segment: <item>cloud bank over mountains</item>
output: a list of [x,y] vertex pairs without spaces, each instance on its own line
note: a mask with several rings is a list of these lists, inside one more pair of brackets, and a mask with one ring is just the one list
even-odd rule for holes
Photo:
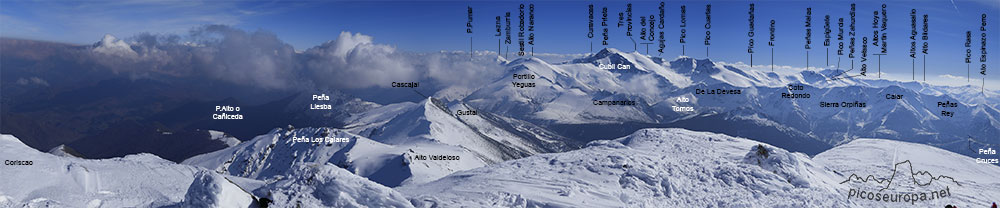
[[[285,90],[350,89],[389,88],[392,82],[421,82],[421,88],[428,88],[434,91],[450,87],[475,89],[479,84],[493,81],[504,73],[504,55],[489,51],[461,52],[442,51],[438,52],[413,52],[400,50],[390,44],[376,43],[374,37],[359,33],[343,32],[325,43],[299,51],[272,32],[265,30],[249,31],[225,25],[206,25],[191,29],[187,34],[159,34],[143,33],[121,39],[108,35],[87,49],[66,54],[82,54],[79,62],[94,62],[116,74],[125,75],[135,79],[161,76],[178,77],[196,77],[267,89]],[[565,62],[586,56],[588,54],[534,54],[539,58],[551,63]],[[929,83],[953,86],[968,86],[964,77],[950,76],[935,76]],[[770,65],[749,65],[735,61],[734,66],[770,72]],[[900,81],[909,81],[911,77],[898,74],[884,74],[881,78]],[[784,66],[775,66],[776,70],[791,72],[807,70],[803,68]],[[642,83],[625,83],[630,86],[645,88],[652,80],[646,80]],[[859,79],[876,79],[872,76]],[[730,63],[719,61],[722,65]]]
[[502,73],[501,63],[495,58],[474,57],[466,52],[414,53],[401,51],[389,45],[375,43],[373,37],[358,33],[343,32],[335,39],[303,51],[298,51],[272,33],[264,30],[247,31],[223,25],[207,25],[193,29],[186,35],[157,35],[145,33],[121,40],[109,35],[89,48],[90,58],[118,74],[126,74],[134,78],[156,76],[168,76],[179,77],[196,76],[269,89],[364,88],[377,87],[389,87],[391,82],[430,82],[439,86],[469,86],[487,81]]

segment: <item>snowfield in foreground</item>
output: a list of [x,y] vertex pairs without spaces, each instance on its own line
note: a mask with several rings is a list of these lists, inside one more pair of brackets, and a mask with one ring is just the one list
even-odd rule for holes
[[[561,153],[543,154],[467,171],[461,171],[431,183],[396,188],[409,196],[416,207],[456,206],[483,207],[661,207],[665,205],[685,207],[898,207],[902,206],[943,207],[948,204],[964,207],[987,207],[1000,197],[1000,167],[986,164],[975,164],[972,158],[926,145],[879,139],[862,139],[829,150],[812,159],[801,153],[791,153],[756,141],[719,134],[676,129],[644,129],[617,140],[593,142],[583,149]],[[873,173],[878,180],[896,178],[889,189],[881,190],[848,180],[852,172],[864,176]],[[904,160],[913,161],[913,172],[902,168],[893,176],[893,164]],[[927,171],[940,179],[944,176],[953,177],[961,186],[942,180],[930,180],[929,175],[919,175],[920,171]],[[920,193],[948,191],[936,199],[922,198]],[[880,195],[878,200],[859,196],[861,190]],[[909,173],[919,173],[912,178]]]
[[[0,170],[5,178],[0,183],[0,207],[256,207],[259,201],[269,201],[272,207],[655,207],[940,207],[949,204],[964,207],[987,207],[1000,196],[1000,167],[975,163],[972,158],[926,145],[879,139],[859,139],[837,147],[811,158],[803,153],[794,153],[752,140],[719,134],[676,129],[644,129],[622,138],[592,142],[582,149],[559,153],[545,153],[457,172],[427,183],[413,183],[391,188],[325,160],[303,161],[273,171],[272,177],[263,180],[224,175],[229,168],[210,170],[174,163],[146,154],[132,155],[121,158],[94,160],[58,156],[33,150],[11,135],[0,135],[0,159],[32,161],[32,165],[5,165]],[[235,152],[221,151],[200,156],[199,164],[224,163],[234,157]],[[288,154],[309,152],[303,149]],[[348,136],[334,130],[331,134]],[[323,131],[308,127],[305,131]],[[312,148],[327,148],[324,144]]]
[[842,207],[850,204],[839,190],[838,176],[811,161],[808,156],[800,153],[792,153],[766,145],[769,152],[767,157],[757,156],[759,142],[717,134],[696,132],[679,129],[643,129],[629,136],[610,141],[594,142],[584,149],[562,153],[544,154],[468,171],[462,171],[426,185],[399,187],[399,191],[409,195],[418,207],[455,206],[484,207],[498,206],[507,207],[659,207],[667,204],[685,207],[738,207],[743,206]]
[[0,207],[157,207],[181,201],[199,169],[191,166],[177,164],[149,154],[139,154],[118,158],[95,160],[58,156],[38,151],[22,143],[16,138],[10,135],[0,135],[0,157],[4,160],[31,161],[32,165],[3,165],[0,169]]
[[273,201],[272,207],[413,207],[403,195],[389,188],[356,175],[344,169],[328,164],[312,164],[307,163],[297,166],[288,173],[288,177],[277,181],[257,190],[256,194],[267,197]]
[[[880,139],[859,139],[824,152],[815,156],[815,161],[843,175],[841,182],[855,190],[856,196],[852,197],[852,201],[864,202],[865,207],[892,206],[941,207],[948,203],[960,207],[989,207],[992,203],[1000,201],[1000,166],[978,163],[972,158],[935,147],[920,144]],[[873,192],[884,196],[889,195],[890,202],[868,200],[868,196],[859,199],[860,191]],[[939,192],[943,189],[948,196],[932,199],[935,191]],[[918,194],[910,197],[912,203],[905,202],[906,196],[895,196],[895,194]],[[864,182],[858,178],[848,178],[853,174],[868,180]],[[900,198],[895,202],[891,202],[895,198]],[[868,179],[869,174],[875,179]]]

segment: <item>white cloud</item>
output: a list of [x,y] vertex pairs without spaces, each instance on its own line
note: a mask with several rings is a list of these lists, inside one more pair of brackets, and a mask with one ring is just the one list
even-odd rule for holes
[[38,77],[31,77],[26,79],[22,77],[17,80],[16,83],[20,85],[32,85],[49,86],[49,83],[43,79],[42,79]]
[[[258,30],[252,32],[221,25],[210,25],[196,28],[187,36],[143,34],[130,39],[132,48],[138,55],[133,58],[121,56],[109,56],[97,53],[96,61],[105,65],[117,73],[126,72],[133,77],[159,74],[171,76],[194,76],[271,89],[303,88],[307,89],[328,88],[389,88],[391,82],[421,82],[422,88],[429,87],[433,90],[452,86],[475,87],[482,83],[490,82],[504,71],[495,53],[442,52],[430,53],[415,53],[400,51],[393,46],[375,43],[373,37],[358,33],[342,32],[337,39],[299,52],[272,33]],[[943,75],[927,81],[936,84],[956,85],[960,81]],[[750,66],[741,62],[731,64],[739,68],[770,71],[770,65],[758,65]],[[780,73],[797,73],[806,69],[788,66],[775,66],[775,71]],[[911,77],[882,72],[881,79],[908,81]],[[639,79],[632,83],[622,83],[629,87],[656,85],[653,80]],[[858,77],[862,79],[874,79],[877,75],[871,72],[868,77]],[[987,88],[995,89],[993,82],[989,82]],[[562,57],[557,55],[545,54],[551,57]]]
[[416,81],[420,78],[413,66],[407,62],[406,57],[397,53],[394,47],[372,43],[373,38],[369,36],[347,32],[342,32],[336,40],[329,41],[319,46],[308,49],[303,53],[305,57],[304,70],[311,77],[317,80],[316,85],[343,88],[361,88],[382,85],[395,81],[399,82]]
[[284,12],[290,9],[301,7],[312,2],[210,1],[124,0],[126,1],[18,1],[9,3],[22,10],[15,17],[0,15],[2,34],[6,36],[45,40],[55,40],[74,43],[86,43],[105,34],[133,34],[144,32],[159,34],[181,34],[199,26],[216,24],[227,25],[239,25],[247,18]]
[[[303,88],[365,88],[372,87],[389,88],[392,82],[422,82],[422,86],[434,85],[438,87],[455,86],[474,86],[497,76],[503,72],[495,56],[485,55],[472,58],[465,52],[415,53],[402,52],[391,46],[374,43],[373,37],[358,33],[342,32],[338,38],[300,52],[295,51],[292,47],[272,33],[265,31],[250,32],[222,25],[209,25],[194,29],[188,36],[175,36],[142,34],[131,38],[131,46],[120,40],[103,40],[94,46],[93,59],[118,73],[126,73],[134,78],[149,76],[156,74],[172,76],[195,76],[272,89]],[[137,55],[125,56],[107,52],[110,46],[123,50],[132,47]]]
[[948,74],[941,74],[943,75],[938,75],[938,77],[947,79],[960,80],[965,80],[968,78],[966,77],[960,76],[956,76]]

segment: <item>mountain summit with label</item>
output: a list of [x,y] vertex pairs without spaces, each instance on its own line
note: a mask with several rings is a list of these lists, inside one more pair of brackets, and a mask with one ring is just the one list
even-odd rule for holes
[[899,82],[848,76],[842,70],[822,69],[793,72],[770,72],[739,68],[733,65],[716,63],[710,60],[681,57],[669,62],[633,52],[627,53],[611,48],[570,61],[552,64],[536,58],[517,59],[506,63],[507,74],[473,92],[462,100],[475,108],[545,125],[570,137],[586,136],[560,130],[584,126],[606,132],[616,132],[623,127],[632,131],[645,127],[681,127],[747,137],[792,150],[815,154],[836,145],[860,138],[882,138],[930,144],[968,155],[975,154],[968,149],[966,141],[971,139],[980,144],[1000,144],[990,136],[1000,134],[1000,113],[997,109],[997,95],[991,92],[983,96],[966,95],[956,87],[933,86],[914,82]]
[[[7,161],[2,171],[7,183],[0,183],[0,206],[7,207],[424,207],[655,207],[664,205],[736,207],[747,206],[831,207],[888,206],[871,200],[877,193],[902,199],[905,193],[937,193],[934,199],[912,199],[898,206],[935,206],[941,202],[973,207],[996,197],[1000,166],[976,163],[983,150],[1000,146],[1000,96],[997,92],[870,78],[845,69],[763,70],[744,65],[682,56],[671,60],[607,47],[590,54],[507,58],[491,52],[396,53],[392,47],[374,46],[361,38],[357,49],[335,48],[347,43],[333,42],[301,52],[280,45],[247,51],[308,62],[298,63],[268,62],[274,66],[296,69],[293,78],[325,76],[303,68],[340,64],[336,70],[357,69],[347,60],[388,65],[414,71],[427,70],[427,76],[391,76],[374,84],[362,81],[324,85],[314,82],[288,88],[275,88],[264,77],[242,77],[234,82],[204,74],[189,77],[178,71],[154,69],[146,71],[69,71],[70,75],[41,75],[41,71],[77,67],[105,68],[104,60],[122,66],[188,63],[197,71],[212,64],[200,59],[166,60],[156,55],[194,51],[223,56],[202,43],[176,43],[167,47],[151,47],[149,42],[127,41],[108,35],[95,44],[83,46],[4,40],[5,50],[43,46],[52,50],[5,57],[4,76],[29,77],[20,85],[5,84],[4,124],[15,135],[0,135],[0,156]],[[87,55],[82,58],[8,70],[7,63],[31,63],[39,57],[53,57],[63,53]],[[446,64],[477,70],[472,73],[433,71]],[[221,114],[238,115],[239,119],[214,119]],[[417,66],[409,68],[398,60],[414,61]],[[367,59],[366,53],[390,55]],[[75,77],[93,78],[74,83]],[[448,85],[469,80],[472,84]]]

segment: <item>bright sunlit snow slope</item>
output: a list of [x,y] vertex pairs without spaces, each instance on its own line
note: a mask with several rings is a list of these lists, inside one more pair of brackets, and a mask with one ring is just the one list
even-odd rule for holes
[[[451,105],[435,98],[428,98],[416,104],[407,102],[388,105],[360,114],[351,119],[348,131],[361,135],[383,143],[395,145],[415,145],[423,143],[438,143],[461,147],[469,150],[482,160],[491,163],[528,156],[539,153],[558,152],[577,147],[564,138],[543,128],[527,122],[494,114],[487,111],[477,110],[459,101],[453,101]],[[467,111],[477,111],[476,115],[458,115],[458,110]]]
[[152,207],[170,204],[181,201],[198,171],[195,167],[177,164],[149,154],[140,154],[117,158],[94,160],[58,156],[41,152],[25,145],[12,135],[0,135],[0,158],[7,160],[32,161],[32,165],[6,165],[0,169],[3,178],[0,182],[0,207]]
[[[262,180],[282,177],[297,165],[307,163],[329,163],[348,170],[353,173],[390,187],[403,184],[427,182],[442,177],[455,171],[481,167],[487,164],[470,151],[459,146],[430,142],[416,144],[396,145],[386,144],[337,129],[323,128],[277,129],[236,146],[190,158],[182,163],[215,170],[232,175]],[[410,160],[416,155],[456,155],[463,159],[454,161],[440,161]],[[295,138],[305,138],[310,140],[314,138],[346,138],[348,142],[297,142]]]
[[843,206],[848,204],[839,189],[838,178],[834,173],[816,164],[806,154],[792,153],[766,145],[771,154],[765,158],[756,155],[756,145],[761,143],[750,140],[711,133],[696,132],[680,129],[643,129],[629,136],[609,141],[597,141],[582,149],[563,153],[543,154],[467,171],[458,172],[427,185],[405,186],[396,189],[410,196],[417,207],[452,206],[499,206],[532,207],[536,206],[597,207],[657,207],[667,204],[688,207],[718,206],[722,207],[770,205],[775,206]]
[[412,207],[411,203],[401,194],[392,189],[373,182],[353,174],[348,171],[329,164],[305,163],[294,167],[287,173],[287,177],[269,184],[255,191],[259,195],[268,197],[274,202],[269,206],[278,207]]
[[[478,115],[456,116],[441,101],[429,98],[419,103],[406,102],[382,106],[356,116],[347,130],[324,128],[279,129],[226,149],[193,157],[182,163],[203,167],[238,176],[263,180],[283,174],[297,163],[311,162],[330,163],[349,170],[358,175],[390,187],[406,184],[428,182],[456,171],[480,167],[490,164],[541,153],[561,151],[566,149],[565,139],[529,123],[484,112]],[[320,143],[296,142],[296,138],[346,138],[347,142]],[[458,160],[441,160],[413,159],[418,156],[430,157],[434,155],[457,156]],[[455,108],[465,108],[456,103]]]
[[[870,175],[877,180],[860,181],[855,178],[843,184],[851,187],[869,191],[876,191],[889,186],[885,190],[875,193],[924,193],[949,189],[951,196],[931,201],[919,201],[913,204],[899,203],[888,204],[856,199],[852,201],[864,202],[865,207],[886,206],[899,206],[940,207],[947,203],[961,207],[986,207],[1000,199],[1000,167],[989,164],[975,163],[975,159],[938,148],[914,143],[879,139],[859,139],[814,156],[815,161],[842,175],[841,182],[847,181],[852,174],[865,178]],[[892,179],[881,183],[875,181]],[[926,170],[926,174],[919,173]]]
[[[862,139],[827,151],[813,159],[801,153],[793,153],[768,145],[758,146],[760,142],[726,135],[677,129],[644,129],[625,137],[613,140],[593,142],[583,149],[561,153],[543,154],[467,171],[458,172],[428,184],[398,187],[399,191],[409,196],[417,207],[453,206],[572,207],[661,207],[665,205],[687,207],[888,207],[914,205],[898,202],[875,202],[847,197],[856,184],[842,183],[851,172],[889,177],[893,148],[898,148],[896,155],[897,161],[907,157],[914,162],[914,170],[953,176],[962,186],[951,185],[952,198],[913,204],[924,206],[952,204],[962,207],[987,206],[987,202],[998,195],[995,190],[1000,181],[994,177],[1000,173],[1000,168],[990,165],[969,163],[974,159],[926,145],[877,139]],[[767,153],[763,154],[758,147],[764,147]]]

